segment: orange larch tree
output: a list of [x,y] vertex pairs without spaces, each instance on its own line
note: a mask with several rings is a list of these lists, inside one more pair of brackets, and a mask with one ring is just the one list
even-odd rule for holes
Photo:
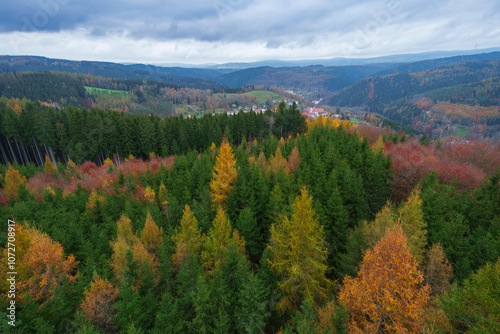
[[89,289],[84,292],[84,299],[81,305],[82,312],[90,322],[101,330],[107,332],[114,330],[113,321],[114,315],[116,311],[114,304],[118,296],[118,290],[107,280],[101,279],[96,273],[95,275]]
[[339,295],[339,301],[343,303],[350,317],[349,322],[352,332],[387,333],[414,333],[421,332],[424,326],[423,309],[429,301],[430,286],[423,286],[423,275],[418,269],[418,265],[408,248],[406,238],[400,225],[389,228],[384,236],[372,250],[368,250],[364,257],[359,273],[356,278],[346,277]]

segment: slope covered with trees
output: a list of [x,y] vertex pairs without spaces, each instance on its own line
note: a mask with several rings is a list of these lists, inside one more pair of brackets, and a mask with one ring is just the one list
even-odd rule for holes
[[[198,141],[196,136],[186,138],[186,152],[155,151],[165,142],[143,137],[141,145],[150,145],[141,154],[155,153],[144,159],[106,159],[101,166],[88,162],[78,165],[70,161],[53,165],[47,155],[44,166],[0,165],[0,220],[16,220],[17,264],[17,329],[26,332],[126,333],[245,332],[324,333],[369,330],[388,332],[431,330],[449,331],[471,329],[495,332],[500,318],[497,308],[498,287],[500,174],[493,172],[473,189],[461,190],[456,183],[440,181],[435,172],[423,177],[410,196],[399,199],[391,194],[391,160],[380,143],[372,146],[366,137],[349,122],[322,118],[306,122],[290,108],[283,106],[273,115],[242,114],[241,120],[263,117],[253,132],[236,135],[235,117],[220,116],[197,120],[175,118],[163,120],[184,128],[200,122],[207,128],[227,123],[220,140]],[[86,110],[86,117],[119,117],[104,111]],[[7,245],[7,224],[1,224],[0,244]],[[64,119],[66,110],[54,114],[56,124]],[[33,108],[33,115],[47,114],[49,109]],[[277,117],[271,132],[265,117]],[[7,265],[7,247],[2,250],[2,266]],[[9,296],[1,294],[0,302],[5,310]],[[137,117],[139,124],[152,120],[150,116]],[[136,117],[121,114],[127,122],[136,122]],[[3,323],[2,331],[13,330]],[[272,133],[285,135],[280,140]]]

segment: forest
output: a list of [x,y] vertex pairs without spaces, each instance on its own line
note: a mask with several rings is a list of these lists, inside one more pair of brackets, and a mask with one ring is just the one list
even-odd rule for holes
[[[463,141],[449,140],[432,142],[388,129],[354,124],[325,116],[306,121],[294,105],[279,104],[274,111],[188,118],[133,114],[94,108],[55,108],[27,101],[17,112],[4,101],[0,108],[1,139],[0,192],[1,297],[1,318],[8,319],[9,291],[15,289],[15,328],[2,320],[1,332],[40,333],[489,333],[500,332],[500,145],[489,140]],[[15,236],[16,283],[10,287],[5,269],[12,259],[9,241]],[[9,228],[8,220],[16,221],[15,228]]]

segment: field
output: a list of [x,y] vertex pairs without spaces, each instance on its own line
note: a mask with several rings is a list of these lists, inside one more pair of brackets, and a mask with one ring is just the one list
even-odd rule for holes
[[268,100],[272,101],[273,100],[279,100],[283,98],[283,97],[278,94],[272,92],[260,90],[255,90],[257,91],[252,91],[247,93],[239,94],[227,94],[227,100],[230,102],[237,100],[242,101],[246,100],[250,100],[249,97],[251,96],[255,97],[257,103],[259,104],[263,104]]
[[124,91],[114,90],[97,88],[93,87],[85,86],[85,88],[88,94],[93,95],[99,95],[103,94],[112,95],[122,95],[126,96],[130,94],[130,92]]
[[277,100],[283,98],[280,95],[272,92],[267,91],[257,90],[258,91],[254,91],[247,93],[253,95],[256,97],[258,103],[260,104],[264,103],[268,100]]

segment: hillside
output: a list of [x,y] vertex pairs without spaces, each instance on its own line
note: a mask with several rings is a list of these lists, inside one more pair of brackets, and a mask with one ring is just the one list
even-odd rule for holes
[[[200,89],[224,89],[225,85],[207,79],[203,76],[199,77],[194,76],[193,71],[198,74],[212,72],[220,72],[208,70],[188,70],[184,72],[175,69],[171,70],[162,67],[141,65],[125,65],[107,62],[87,61],[73,61],[30,56],[0,56],[0,72],[39,71],[57,71],[84,74],[106,77],[106,78],[129,79],[152,80],[172,84]],[[189,74],[184,76],[178,74],[184,74]]]

